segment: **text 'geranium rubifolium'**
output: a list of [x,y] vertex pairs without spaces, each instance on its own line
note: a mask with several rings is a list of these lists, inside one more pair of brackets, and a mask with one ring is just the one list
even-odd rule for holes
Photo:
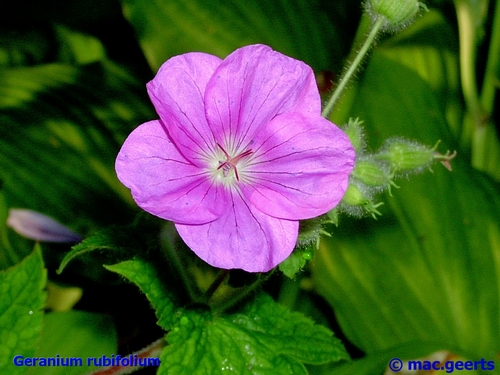
[[171,58],[162,65],[154,79],[147,84],[147,90],[160,118],[138,126],[127,138],[116,160],[116,171],[121,182],[131,190],[134,200],[144,210],[163,219],[173,221],[184,242],[202,259],[213,266],[226,269],[237,268],[252,272],[267,272],[288,257],[297,242],[299,220],[312,218],[326,213],[338,204],[347,188],[349,174],[354,166],[355,152],[347,136],[332,123],[321,117],[321,103],[313,72],[308,65],[279,53],[264,45],[251,45],[236,50],[224,59],[203,53],[188,53]]

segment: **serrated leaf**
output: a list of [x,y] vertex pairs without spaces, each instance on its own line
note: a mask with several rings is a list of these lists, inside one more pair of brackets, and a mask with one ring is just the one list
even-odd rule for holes
[[44,302],[47,294],[43,291],[46,281],[46,274],[40,249],[37,244],[33,253],[18,264],[4,271],[0,271],[0,373],[12,375],[25,373],[25,368],[13,365],[13,356],[20,355],[27,357],[33,357],[41,334]]
[[113,251],[110,255],[116,258],[115,262],[120,258],[132,253],[141,247],[141,243],[134,234],[132,226],[114,226],[99,230],[92,235],[73,247],[71,249],[64,257],[57,271],[59,275],[70,262],[77,257],[96,251]]
[[177,308],[174,302],[173,296],[166,290],[166,286],[161,281],[161,279],[153,266],[143,260],[137,259],[122,262],[117,264],[104,266],[107,269],[123,276],[133,283],[137,285],[141,291],[145,294],[155,310],[158,320],[157,324],[166,331],[170,330],[178,319],[176,312]]
[[251,301],[243,311],[226,316],[212,316],[209,312],[201,313],[187,310],[180,318],[177,324],[167,336],[168,346],[162,351],[161,364],[158,374],[180,375],[185,374],[224,374],[229,373],[242,374],[308,374],[303,363],[319,364],[334,361],[338,361],[349,358],[341,342],[334,337],[332,332],[300,314],[291,311],[273,301],[271,297],[263,294]]
[[341,17],[335,18],[336,22],[331,22],[333,10],[342,11],[341,7],[329,7],[316,0],[299,0],[291,2],[286,0],[269,1],[263,0],[212,2],[197,0],[186,2],[174,2],[166,0],[143,2],[131,0],[122,0],[124,14],[135,29],[146,57],[155,72],[164,61],[175,55],[193,51],[203,51],[223,57],[241,46],[256,43],[264,43],[286,54],[303,60],[317,69],[338,69],[343,48],[347,47],[345,39],[341,38]]
[[90,372],[96,366],[87,366],[87,358],[99,358],[104,355],[110,356],[117,353],[117,339],[112,317],[108,315],[77,311],[55,312],[44,314],[42,336],[36,356],[43,358],[53,358],[58,355],[62,358],[80,358],[83,366],[67,366],[31,367],[26,375],[79,375]]
[[290,278],[294,278],[296,274],[302,270],[306,263],[306,257],[305,253],[311,253],[311,249],[307,248],[303,248],[299,249],[295,249],[290,256],[283,261],[279,266],[280,271],[282,271],[284,275]]

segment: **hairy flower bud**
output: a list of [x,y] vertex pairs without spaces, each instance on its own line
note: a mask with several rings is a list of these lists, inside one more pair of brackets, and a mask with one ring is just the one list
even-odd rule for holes
[[342,129],[346,135],[347,135],[357,154],[365,149],[365,135],[363,127],[360,125],[364,122],[357,118],[355,119],[350,118],[348,122]]
[[410,24],[415,18],[421,8],[426,8],[424,4],[416,0],[368,0],[365,4],[366,11],[371,17],[374,22],[375,22],[382,18],[382,23],[381,30],[388,31],[394,32],[404,28]]
[[382,203],[375,204],[372,199],[370,192],[366,187],[361,184],[356,184],[351,179],[347,189],[341,202],[340,209],[349,214],[356,217],[362,217],[368,214],[375,218],[376,216],[381,214],[377,209]]
[[451,170],[450,161],[456,156],[456,152],[450,154],[449,150],[444,156],[436,151],[439,141],[435,146],[431,148],[416,142],[400,138],[392,138],[387,140],[379,153],[373,157],[378,160],[388,162],[391,172],[396,174],[417,173],[425,169],[430,167],[435,160],[439,160],[447,169]]
[[383,190],[391,185],[395,186],[394,182],[392,181],[393,175],[385,164],[365,158],[366,159],[357,160],[353,171],[350,175],[367,185],[373,187]]

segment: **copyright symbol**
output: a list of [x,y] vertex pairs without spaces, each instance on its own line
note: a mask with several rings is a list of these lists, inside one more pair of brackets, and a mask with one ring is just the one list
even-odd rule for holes
[[397,358],[394,358],[389,361],[389,369],[394,372],[399,372],[403,367],[403,363],[401,359]]

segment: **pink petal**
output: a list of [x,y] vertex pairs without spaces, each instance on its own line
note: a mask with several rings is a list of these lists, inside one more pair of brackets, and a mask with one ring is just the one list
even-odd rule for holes
[[226,211],[218,220],[202,225],[181,225],[176,223],[176,227],[180,235],[188,246],[203,260],[215,267],[226,269],[238,268],[250,272],[267,272],[288,257],[295,246],[298,234],[298,222],[276,219],[254,209],[245,201],[237,191],[226,191],[227,200],[225,204]]
[[81,241],[82,237],[54,219],[39,212],[27,209],[10,209],[8,218],[7,219],[7,225],[19,234],[29,239],[39,241],[59,243],[75,243]]
[[253,45],[237,49],[225,59],[216,70],[207,85],[205,95],[206,116],[218,142],[225,147],[236,150],[241,146],[246,147],[258,131],[277,115],[291,110],[303,112],[320,113],[321,107],[319,94],[311,68],[304,63],[281,54],[264,45]]
[[347,136],[333,124],[319,116],[315,117],[308,117],[295,113],[288,113],[276,117],[254,138],[254,144],[260,146],[254,149],[254,157],[245,170],[245,174],[250,177],[251,182],[242,186],[242,190],[246,198],[260,210],[269,215],[285,219],[296,220],[311,218],[325,213],[337,205],[343,196],[347,187],[349,174],[354,166],[355,153]]
[[115,168],[120,181],[131,190],[134,199],[139,206],[148,212],[164,219],[182,223],[200,224],[214,220],[221,215],[223,208],[219,203],[221,187],[213,186],[201,168],[194,165],[183,156],[171,141],[164,128],[161,121],[155,120],[141,125],[132,132],[126,140],[117,156]]
[[170,137],[186,158],[196,163],[209,149],[215,145],[214,138],[206,121],[203,100],[206,85],[215,70],[220,64],[222,60],[217,57],[202,53],[187,53],[170,59],[162,65],[154,79],[147,84],[148,93],[160,117],[167,127]]

